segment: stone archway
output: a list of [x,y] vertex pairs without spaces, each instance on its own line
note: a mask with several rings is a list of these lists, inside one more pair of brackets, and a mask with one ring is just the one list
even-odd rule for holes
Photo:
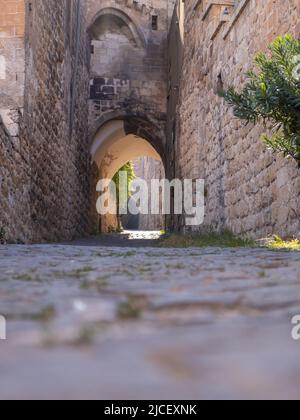
[[[148,121],[139,117],[127,117],[104,121],[95,134],[90,150],[93,162],[97,166],[99,179],[112,179],[117,172],[129,161],[134,161],[139,158],[150,158],[162,164],[161,167],[164,167],[165,162],[162,145],[162,141],[159,137],[159,129]],[[108,215],[101,218],[101,231],[105,232],[112,228],[117,227],[118,223],[115,215]]]
[[112,111],[102,116],[96,121],[94,131],[91,136],[91,153],[95,162],[95,150],[98,149],[97,155],[99,156],[99,147],[109,140],[111,137],[120,138],[126,137],[130,138],[130,136],[143,141],[145,145],[143,150],[146,152],[146,156],[150,156],[156,159],[161,159],[164,165],[166,164],[165,145],[165,115],[157,115],[152,121],[148,116],[143,113],[129,113],[125,111]]
[[108,123],[98,132],[92,146],[91,153],[100,171],[102,177],[111,179],[117,171],[129,161],[144,156],[150,157],[156,160],[160,160],[161,158],[159,154],[149,142],[145,138],[132,134],[126,134],[124,121],[116,120]]
[[158,18],[157,30],[150,30],[151,26],[153,11],[147,8],[140,9],[133,6],[129,7],[127,1],[123,8],[120,1],[115,0],[108,2],[104,0],[97,11],[95,3],[90,4],[88,20],[88,32],[91,43],[90,94],[89,103],[89,128],[91,143],[91,156],[100,178],[112,178],[119,169],[130,160],[141,157],[150,158],[163,163],[162,167],[166,168],[166,121],[167,99],[167,35],[168,25],[166,20]]

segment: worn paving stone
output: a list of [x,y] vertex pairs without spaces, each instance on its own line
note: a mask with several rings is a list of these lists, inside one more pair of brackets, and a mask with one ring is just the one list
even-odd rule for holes
[[291,318],[300,313],[300,253],[274,252],[258,249],[161,249],[153,247],[126,247],[124,243],[119,247],[110,247],[86,242],[78,244],[19,246],[0,246],[0,313],[7,318],[7,341],[0,341],[0,398],[88,398],[115,399],[138,398],[144,399],[225,398],[300,398],[300,343],[291,339]]

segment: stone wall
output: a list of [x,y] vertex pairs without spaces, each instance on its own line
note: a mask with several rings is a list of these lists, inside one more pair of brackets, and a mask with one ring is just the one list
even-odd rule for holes
[[[9,126],[0,125],[1,139],[0,145],[1,215],[0,224],[5,229],[7,240],[34,242],[63,240],[85,235],[94,229],[95,215],[95,196],[93,174],[89,150],[88,123],[89,67],[89,46],[86,31],[86,3],[76,0],[25,1],[26,18],[20,23],[20,28],[26,26],[25,46],[26,66],[24,95],[21,84],[14,84],[8,77],[4,82],[7,104],[12,104],[16,109],[16,126],[13,131]],[[11,1],[4,3],[2,10],[12,13],[11,17],[5,16],[1,22],[1,41],[3,46],[3,22],[14,24],[16,18],[12,12],[23,2]],[[16,63],[18,69],[22,69],[22,60]],[[17,34],[17,29],[10,29],[12,35]],[[20,38],[18,42],[24,46],[24,39]]]
[[22,119],[24,100],[24,82],[25,60],[24,32],[25,22],[25,7],[24,0],[0,0],[0,228],[6,239],[12,239],[16,241],[24,241],[28,238],[30,221],[29,216],[29,190],[30,178],[28,145],[20,136],[20,126]]
[[[151,207],[151,180],[156,179],[161,180],[165,178],[165,172],[164,167],[162,162],[148,157],[143,157],[134,161],[134,169],[136,177],[146,181],[148,185],[149,197],[149,210]],[[138,229],[144,231],[159,231],[165,229],[165,218],[162,214],[154,215],[150,214],[146,215],[140,214],[138,218]]]
[[18,121],[19,115],[18,110],[23,107],[24,85],[25,54],[24,41],[24,37],[25,7],[24,0],[0,0],[0,114],[9,132],[15,137],[18,133]]
[[116,115],[120,117],[133,116],[141,116],[161,127],[163,132],[165,128],[166,115],[167,77],[167,38],[174,0],[138,0],[133,2],[125,0],[87,0],[89,29],[92,46],[90,98],[90,132],[94,133],[99,127],[99,122],[107,115]]
[[5,240],[12,240],[15,242],[22,242],[27,241],[30,233],[30,219],[29,196],[30,172],[28,162],[29,157],[28,150],[28,146],[16,136],[14,137],[9,133],[0,116],[0,229]]
[[69,239],[87,234],[90,228],[91,190],[91,167],[89,151],[88,124],[88,110],[87,103],[89,83],[89,55],[85,22],[86,14],[85,7],[86,3],[78,0],[53,0],[41,1],[30,1],[30,8],[27,14],[25,109],[24,115],[25,127],[24,135],[30,145],[31,184],[30,189],[30,214],[32,225],[32,241],[51,241]]
[[[183,0],[179,0],[176,5],[171,22],[171,26],[168,37],[168,84],[167,107],[167,124],[166,128],[167,142],[166,151],[168,158],[166,161],[166,172],[168,175],[169,179],[175,179],[180,171],[180,160],[177,158],[180,153],[179,135],[179,120],[177,117],[177,107],[179,99],[179,88],[182,75],[182,71],[184,48],[184,17],[185,9]],[[182,216],[171,214],[166,217],[166,221],[168,230],[173,230],[174,226],[180,226],[184,221]]]
[[244,74],[250,68],[254,55],[259,51],[265,51],[268,45],[276,36],[291,33],[299,38],[299,24],[300,4],[298,0],[242,0],[238,2],[228,1],[226,6],[214,1],[185,1],[185,43],[182,76],[180,87],[180,97],[177,110],[179,129],[177,136],[179,147],[177,176],[188,178],[204,178],[206,182],[206,211],[205,226],[214,229],[230,228],[237,234],[246,234],[253,237],[261,237],[274,233],[284,236],[298,235],[300,228],[300,177],[296,163],[270,151],[259,140],[263,127],[247,126],[233,118],[231,109],[217,96],[217,91],[223,86],[233,85],[238,88],[242,86],[245,79]]

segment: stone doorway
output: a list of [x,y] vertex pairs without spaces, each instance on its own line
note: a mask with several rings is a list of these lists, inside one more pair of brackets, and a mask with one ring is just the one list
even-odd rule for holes
[[[91,153],[94,165],[97,169],[95,173],[97,177],[95,184],[96,186],[100,179],[107,179],[112,180],[118,171],[131,161],[136,178],[144,179],[149,187],[152,179],[161,179],[165,178],[164,162],[164,156],[162,152],[162,143],[157,135],[157,128],[146,121],[138,120],[133,118],[125,120],[116,119],[105,122],[99,129],[94,138],[91,148]],[[163,230],[165,227],[165,222],[163,217],[159,215],[143,215],[141,214],[136,217],[127,216],[120,219],[115,215],[100,216],[99,225],[100,232],[104,233],[118,231],[120,227],[120,220],[124,227],[133,230]],[[100,195],[96,195],[97,200]],[[148,197],[149,205],[151,201]]]

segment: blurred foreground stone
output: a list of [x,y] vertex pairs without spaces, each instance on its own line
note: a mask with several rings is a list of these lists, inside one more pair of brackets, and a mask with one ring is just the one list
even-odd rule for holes
[[108,247],[94,241],[79,244],[20,246],[0,246],[0,314],[7,318],[7,341],[0,341],[0,399],[183,399],[251,399],[300,398],[300,343],[291,339],[291,318],[300,313],[300,253],[274,252],[257,249],[164,249],[148,247]]

